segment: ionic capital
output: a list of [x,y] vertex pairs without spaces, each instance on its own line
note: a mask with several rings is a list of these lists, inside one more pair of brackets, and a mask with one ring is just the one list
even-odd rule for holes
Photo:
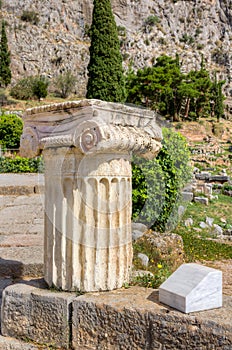
[[126,152],[139,154],[147,158],[154,158],[160,149],[162,136],[161,131],[156,122],[156,118],[153,112],[120,104],[105,102],[97,100],[83,100],[38,107],[27,110],[24,116],[24,130],[21,139],[21,154],[25,156],[32,157],[38,155],[44,148],[65,147],[76,147],[82,154],[86,154],[108,152]]

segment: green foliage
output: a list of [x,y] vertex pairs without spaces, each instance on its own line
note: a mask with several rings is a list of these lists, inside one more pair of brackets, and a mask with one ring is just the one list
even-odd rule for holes
[[48,93],[48,87],[49,83],[47,79],[44,77],[35,77],[33,85],[33,95],[39,99],[37,100],[39,100],[46,97]]
[[13,114],[1,114],[0,117],[0,144],[2,148],[11,149],[17,149],[19,148],[21,133],[22,135],[23,124],[22,119],[17,116]]
[[138,276],[133,279],[131,283],[131,285],[137,285],[143,287],[157,289],[171,274],[169,267],[166,267],[166,266],[159,269],[157,267],[157,273],[156,271],[153,275],[151,274],[145,274],[141,276]]
[[189,232],[185,232],[181,230],[177,233],[182,236],[184,245],[185,254],[189,262],[198,260],[215,260],[228,259],[232,259],[232,248],[230,245],[221,243],[203,238],[196,237],[194,233]]
[[14,98],[21,100],[29,100],[35,98],[39,98],[48,96],[47,95],[48,81],[44,78],[43,78],[36,76],[29,76],[18,81],[15,86],[12,87],[10,91],[10,95]]
[[90,53],[90,59],[88,67],[88,75],[89,77],[87,87],[87,98],[92,98],[114,102],[122,102],[125,98],[125,94],[124,79],[122,65],[122,57],[120,51],[120,43],[118,37],[118,32],[114,17],[112,12],[110,0],[94,0],[93,18],[90,33],[91,40]]
[[132,169],[132,193],[133,211],[132,216],[135,221],[143,222],[153,229],[162,232],[171,228],[178,222],[177,209],[181,198],[180,194],[183,187],[189,180],[192,174],[189,164],[189,158],[190,154],[185,140],[182,135],[171,130],[163,128],[163,146],[157,157],[153,160],[149,161],[135,157]]
[[21,18],[22,21],[29,22],[35,25],[37,25],[39,22],[39,17],[38,13],[34,12],[35,11],[24,10],[20,18]]
[[43,161],[41,157],[34,158],[32,159],[25,158],[18,156],[13,157],[15,158],[5,157],[0,157],[0,173],[34,173],[43,172]]
[[201,117],[212,115],[211,102],[213,101],[215,108],[215,115],[217,109],[217,115],[221,115],[223,106],[220,102],[224,99],[222,92],[222,86],[224,82],[221,82],[216,85],[212,83],[209,73],[204,66],[204,60],[202,59],[200,70],[193,70],[186,74],[182,74],[178,55],[175,59],[168,56],[161,56],[156,59],[155,64],[151,67],[145,67],[137,71],[136,73],[130,70],[127,75],[127,102],[133,103],[151,108],[164,116],[175,121],[182,119],[198,120]]
[[118,35],[122,37],[126,37],[126,28],[123,26],[117,26],[118,34]]
[[33,87],[34,77],[30,76],[31,77],[27,77],[20,80],[11,88],[10,93],[11,96],[16,99],[23,100],[28,100],[33,98]]
[[194,43],[194,38],[192,36],[188,36],[187,33],[184,33],[182,37],[180,38],[180,42],[183,42],[187,44],[188,45],[192,45],[190,44]]
[[160,19],[155,15],[151,15],[149,16],[145,19],[143,27],[145,32],[150,31],[153,26],[158,24],[159,22],[160,24]]
[[137,71],[137,74],[130,70],[127,76],[127,102],[145,106],[150,108],[164,115],[168,115],[175,116],[179,112],[181,104],[177,92],[177,87],[182,80],[182,76],[179,65],[179,60],[178,56],[174,59],[167,56],[158,57],[154,66],[152,67],[146,67]]
[[1,30],[0,53],[0,85],[5,87],[10,84],[12,75],[11,76],[10,63],[10,52],[8,49],[8,45],[5,27],[5,22],[3,19],[2,23]]
[[232,185],[228,183],[224,183],[226,184],[223,184],[222,191],[223,194],[224,192],[225,191],[232,191]]
[[73,75],[71,71],[67,71],[57,76],[55,80],[56,91],[59,96],[63,98],[67,98],[73,91],[77,80],[76,76]]
[[211,113],[213,116],[215,115],[218,121],[219,121],[222,116],[223,118],[224,112],[224,103],[225,98],[222,92],[222,87],[225,82],[226,81],[219,81],[218,83],[216,73],[215,71],[214,77],[214,81],[212,85],[212,96]]

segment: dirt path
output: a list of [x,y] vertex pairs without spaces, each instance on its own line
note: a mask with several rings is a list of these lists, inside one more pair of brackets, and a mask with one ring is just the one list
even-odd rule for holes
[[223,294],[226,295],[232,296],[232,259],[228,259],[230,260],[214,261],[205,261],[203,264],[209,267],[215,268],[221,270],[223,274]]

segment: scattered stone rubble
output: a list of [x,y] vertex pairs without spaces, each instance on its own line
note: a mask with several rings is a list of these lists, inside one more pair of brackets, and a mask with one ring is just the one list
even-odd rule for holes
[[[232,226],[230,225],[231,227],[223,229],[223,227],[219,225],[214,223],[214,219],[209,217],[206,217],[205,221],[201,221],[199,224],[200,229],[198,230],[200,231],[201,229],[205,230],[209,231],[208,232],[211,236],[211,238],[223,240],[232,241]],[[186,227],[190,227],[194,225],[192,218],[187,218],[184,223],[184,224]],[[226,220],[222,218],[221,217],[221,221],[224,227],[226,224]],[[199,228],[194,228],[197,230]]]
[[[225,170],[221,172],[222,173],[217,175],[213,175],[208,171],[201,171],[200,173],[198,168],[194,168],[194,178],[191,184],[185,187],[182,194],[184,201],[191,201],[198,202],[203,204],[208,205],[210,200],[218,199],[218,195],[213,195],[213,186],[215,183],[219,187],[226,182],[230,182],[230,177],[227,175]],[[232,192],[231,190],[227,192]]]

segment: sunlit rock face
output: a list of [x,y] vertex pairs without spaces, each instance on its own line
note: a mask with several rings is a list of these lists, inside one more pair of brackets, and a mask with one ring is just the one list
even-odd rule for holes
[[[206,67],[213,71],[217,70],[219,79],[226,79],[225,90],[228,96],[232,94],[232,88],[230,80],[231,73],[232,29],[232,8],[229,0],[155,0],[111,0],[112,7],[119,30],[124,66],[126,70],[130,62],[136,69],[152,64],[153,59],[162,54],[166,54],[174,57],[177,52],[180,56],[183,72],[200,67],[202,53],[206,62]],[[29,75],[43,74],[51,78],[66,70],[70,70],[77,76],[76,93],[80,96],[84,96],[87,82],[87,66],[89,59],[89,49],[90,39],[88,35],[88,29],[91,24],[93,1],[89,0],[80,1],[44,0],[42,8],[39,0],[11,0],[2,2],[2,13],[8,24],[7,29],[8,41],[11,53],[11,64],[14,82],[20,78]],[[21,19],[22,14],[27,10],[38,13],[38,23],[26,22]],[[156,17],[154,22],[151,26],[148,20],[150,16]]]

